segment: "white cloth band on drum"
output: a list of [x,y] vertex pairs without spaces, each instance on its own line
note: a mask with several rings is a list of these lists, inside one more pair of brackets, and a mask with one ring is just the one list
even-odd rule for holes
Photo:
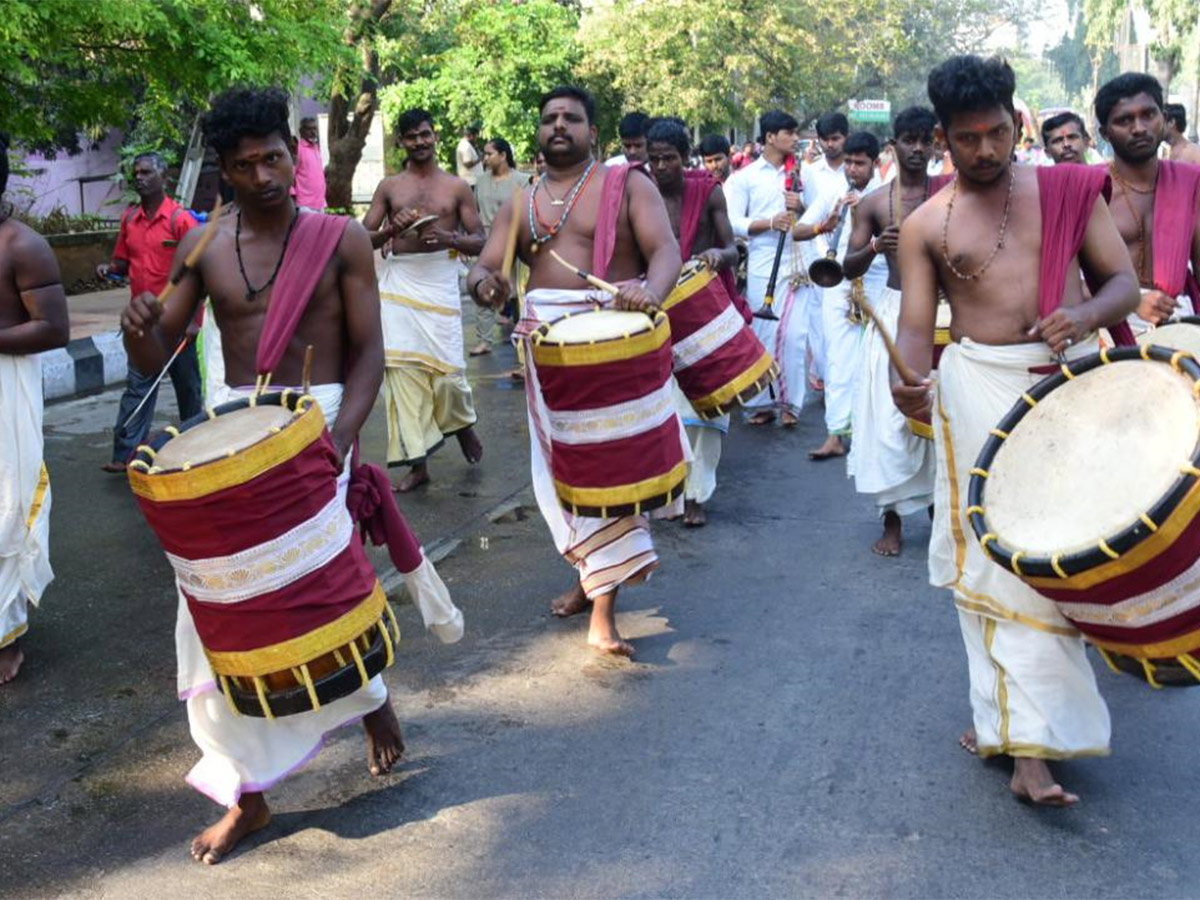
[[670,380],[661,387],[639,398],[605,407],[571,411],[548,411],[551,440],[568,444],[585,444],[599,442],[609,442],[643,433],[664,423],[674,415],[674,408]]
[[674,367],[675,372],[682,371],[710,354],[740,333],[745,324],[741,315],[733,305],[729,304],[721,313],[705,325],[684,339],[673,345]]

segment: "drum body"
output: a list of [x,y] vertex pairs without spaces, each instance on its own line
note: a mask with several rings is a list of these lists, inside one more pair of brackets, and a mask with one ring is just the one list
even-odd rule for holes
[[393,661],[399,635],[392,612],[347,511],[336,452],[319,407],[312,398],[287,391],[225,404],[159,436],[138,450],[129,468],[129,481],[146,518],[165,548],[219,686],[236,712],[269,718],[312,710],[357,690]]
[[717,419],[736,406],[762,392],[779,374],[773,358],[739,313],[720,278],[714,272],[694,259],[685,265],[676,286],[662,306],[670,321],[675,378],[697,414],[704,419]]
[[1200,365],[1190,354],[1148,345],[1103,351],[1070,363],[1032,388],[991,433],[973,469],[968,491],[968,519],[988,556],[1055,602],[1061,613],[1098,647],[1113,668],[1136,669],[1152,684],[1200,682],[1200,410]]
[[668,504],[680,495],[687,472],[681,425],[674,409],[670,382],[672,367],[670,327],[666,314],[597,310],[568,315],[542,326],[531,335],[531,349],[542,394],[548,411],[551,470],[562,507],[579,516],[608,517],[636,514]]

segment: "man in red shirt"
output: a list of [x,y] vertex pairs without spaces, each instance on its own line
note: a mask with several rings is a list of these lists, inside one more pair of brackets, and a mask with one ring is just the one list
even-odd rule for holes
[[[97,272],[103,278],[110,274],[129,275],[132,297],[146,291],[158,294],[167,283],[175,249],[183,235],[198,224],[194,217],[165,194],[166,163],[158,153],[139,155],[134,161],[133,176],[140,203],[129,208],[123,216],[112,262],[98,267]],[[130,362],[127,372],[127,385],[120,402],[114,434],[113,454],[110,462],[101,466],[104,471],[125,472],[126,462],[134,449],[146,440],[154,415],[156,396],[151,396],[131,421],[130,416],[150,391],[155,378],[142,375]],[[172,365],[169,373],[174,386],[180,419],[185,421],[203,410],[203,400],[199,365],[192,333],[187,346]]]

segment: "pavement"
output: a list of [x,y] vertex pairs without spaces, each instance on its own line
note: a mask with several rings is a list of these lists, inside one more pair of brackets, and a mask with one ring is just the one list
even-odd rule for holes
[[111,290],[72,295],[67,298],[70,321],[70,338],[68,347],[42,353],[43,393],[47,402],[87,395],[124,382],[126,378],[127,359],[119,331],[120,314],[129,301],[129,287],[122,287]]
[[[530,497],[523,394],[504,376],[512,351],[469,362],[486,450],[481,466],[468,467],[452,442],[432,458],[433,485],[401,501],[467,619],[466,637],[452,646],[426,635],[411,604],[398,609],[405,640],[387,678],[409,747],[396,773],[376,780],[367,774],[360,730],[343,728],[309,766],[270,793],[275,822],[217,868],[200,867],[187,856],[188,840],[222,812],[182,781],[198,757],[174,689],[174,594],[166,562],[121,479],[101,474],[117,392],[65,401],[46,410],[47,456],[53,484],[52,558],[58,577],[34,615],[20,679],[0,692],[0,897],[140,898],[602,897],[1187,897],[1200,895],[1200,861],[1193,849],[1198,693],[1159,691],[1096,667],[1114,720],[1113,756],[1065,764],[1058,774],[1084,801],[1073,810],[1034,810],[1008,795],[1009,765],[969,758],[956,743],[969,718],[965,661],[951,599],[926,585],[927,519],[913,517],[902,557],[887,561],[868,552],[879,528],[870,503],[854,494],[841,462],[812,463],[805,453],[823,437],[820,404],[807,408],[796,430],[733,427],[706,529],[655,524],[663,567],[648,584],[622,593],[620,627],[638,646],[636,663],[599,658],[585,649],[586,621],[547,616],[547,601],[571,583]],[[378,406],[363,434],[366,456],[382,457],[385,425]]]

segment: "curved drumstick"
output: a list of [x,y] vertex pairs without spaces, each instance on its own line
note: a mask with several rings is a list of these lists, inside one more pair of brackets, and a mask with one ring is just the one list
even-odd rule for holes
[[514,189],[512,200],[512,212],[506,239],[505,251],[501,271],[502,276],[506,279],[510,279],[515,262],[517,245],[521,223],[520,213],[519,212],[524,191],[520,186]]
[[186,257],[180,270],[169,280],[160,293],[157,299],[160,306],[164,306],[174,289],[190,272],[194,271],[196,265],[216,234],[216,227],[224,211],[222,200],[219,198],[196,245]]
[[901,355],[885,325],[880,319],[869,301],[864,297],[859,299],[859,304],[865,314],[871,319],[878,331],[883,341],[891,363],[905,384],[911,387],[920,386],[924,380],[910,367]]
[[591,273],[577,267],[565,260],[555,250],[550,250],[549,253],[557,262],[586,281],[594,287],[616,295],[620,289],[615,285],[601,279]]

